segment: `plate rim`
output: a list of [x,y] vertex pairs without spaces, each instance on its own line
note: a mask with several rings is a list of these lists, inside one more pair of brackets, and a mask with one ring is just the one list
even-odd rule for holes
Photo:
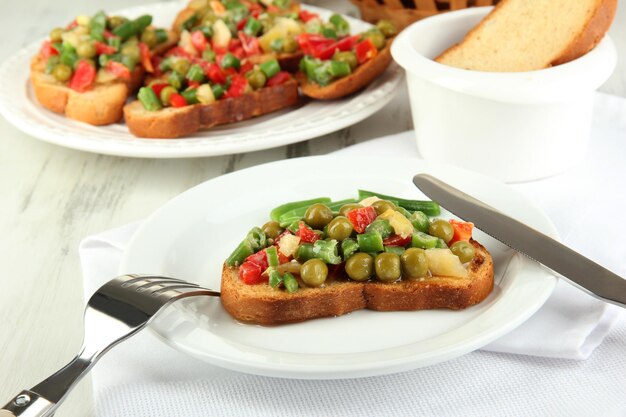
[[[437,354],[429,358],[422,358],[417,366],[411,366],[411,361],[405,357],[375,362],[371,364],[356,364],[339,369],[316,369],[311,365],[295,366],[291,363],[288,368],[282,368],[274,363],[258,361],[254,362],[232,359],[211,351],[198,352],[194,349],[165,336],[149,325],[152,333],[169,346],[195,358],[227,369],[259,375],[276,377],[306,379],[338,379],[382,375],[427,366],[452,359],[475,350],[504,335],[516,328],[533,315],[546,301],[552,293],[558,281],[557,277],[544,271],[551,281],[540,297],[536,297],[528,302],[524,311],[505,324],[489,331],[484,331],[477,337],[463,343],[439,350]],[[506,184],[484,175],[448,165],[413,157],[402,157],[400,158],[383,158],[387,160],[409,161],[421,163],[418,170],[430,167],[445,167],[461,173],[466,172],[492,183],[506,186],[514,193],[524,199],[526,203],[534,209],[536,214],[546,224],[543,232],[560,241],[557,229],[544,211],[525,195]],[[185,191],[166,202],[145,219],[131,237],[120,261],[118,273],[125,273],[133,248],[140,239],[145,230],[149,230],[152,224],[169,205],[180,199],[187,193],[196,192],[207,184],[226,175],[222,175],[203,182]],[[331,155],[313,156],[270,162],[246,168],[227,175],[257,170],[261,167],[293,163],[298,163],[303,160],[348,159],[354,162],[355,157],[335,156]],[[513,256],[531,262],[518,253]]]
[[[29,43],[10,55],[0,66],[0,75],[5,79],[18,77],[15,83],[0,82],[0,114],[17,129],[36,139],[62,147],[100,154],[141,158],[188,158],[229,155],[275,148],[320,137],[353,125],[373,115],[392,100],[400,90],[405,76],[404,71],[393,61],[383,76],[365,90],[333,103],[343,103],[342,107],[330,115],[326,114],[313,123],[303,125],[286,132],[264,126],[265,133],[261,138],[253,137],[255,126],[243,127],[241,132],[221,133],[214,137],[203,135],[172,139],[154,139],[136,138],[129,132],[124,124],[115,124],[103,127],[92,126],[68,119],[58,126],[54,125],[57,121],[42,122],[36,118],[64,117],[45,109],[31,97],[32,88],[29,84],[29,71],[14,71],[14,67],[27,68],[31,57],[38,50],[41,43],[40,39]],[[161,3],[153,3],[125,8],[111,13],[138,14],[156,9],[167,10],[180,7],[184,1]],[[124,130],[123,137],[112,137],[108,142],[106,128],[120,125]],[[307,9],[324,13],[335,13],[328,9],[307,5]],[[19,91],[20,106],[16,106],[8,97]],[[98,129],[98,134],[90,138],[85,130]],[[370,24],[354,17],[343,15],[351,21],[357,21],[361,24]],[[230,143],[229,139],[233,134],[240,138]],[[371,98],[365,106],[361,104],[367,97]],[[284,123],[296,126],[296,120]],[[72,123],[79,123],[79,127],[73,127]],[[35,117],[28,114],[35,110]],[[221,140],[217,145],[212,141]],[[112,136],[118,132],[110,131]]]

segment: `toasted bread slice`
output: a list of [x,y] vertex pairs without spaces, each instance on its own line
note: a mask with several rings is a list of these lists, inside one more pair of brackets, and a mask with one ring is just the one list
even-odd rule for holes
[[56,113],[64,114],[69,118],[93,125],[105,125],[115,123],[121,119],[123,107],[129,94],[141,86],[144,71],[139,65],[131,74],[131,80],[127,82],[121,81],[114,81],[103,84],[97,84],[94,88],[82,93],[72,90],[64,84],[56,81],[54,77],[44,71],[45,65],[38,55],[31,62],[31,71],[30,76],[36,98],[42,106]]
[[341,98],[358,91],[364,88],[372,82],[384,72],[392,61],[390,50],[393,38],[389,38],[387,42],[386,46],[371,60],[357,67],[353,73],[345,77],[335,81],[326,86],[321,86],[315,83],[309,82],[305,74],[299,73],[297,77],[300,83],[300,88],[302,93],[307,96],[315,99],[328,100]]
[[124,114],[126,123],[130,131],[136,136],[150,138],[174,138],[191,134],[201,129],[205,129],[218,125],[242,121],[294,105],[298,102],[298,90],[296,81],[292,80],[278,86],[266,87],[238,97],[219,100],[211,104],[197,104],[179,108],[168,107],[157,111],[147,111],[139,101],[134,101],[124,106]]
[[301,288],[293,293],[274,289],[267,284],[249,285],[242,282],[239,278],[237,268],[224,266],[222,274],[221,298],[224,308],[236,319],[245,322],[272,325],[296,322],[317,318],[341,315],[364,308],[381,311],[398,311],[446,308],[456,310],[474,305],[485,299],[493,289],[493,259],[485,248],[477,242],[471,240],[477,254],[468,266],[469,278],[459,278],[436,276],[416,281],[399,281],[394,283],[368,282],[357,282],[344,279],[337,279],[320,288]]
[[[121,119],[123,114],[123,108],[130,94],[134,93],[142,84],[145,71],[139,64],[131,73],[130,81],[116,80],[101,84],[96,84],[94,88],[82,93],[70,89],[66,84],[58,82],[52,75],[45,73],[45,63],[38,54],[31,61],[30,77],[35,95],[40,104],[47,109],[60,114],[64,114],[69,118],[97,126],[115,123]],[[158,54],[162,53],[177,42],[176,34],[170,33],[167,41],[157,47],[153,52]]]
[[610,26],[615,14],[617,0],[538,0],[534,1],[520,0],[503,0],[474,28],[465,37],[459,44],[453,46],[437,57],[436,61],[446,65],[470,70],[508,72],[528,71],[541,69],[571,61],[587,53],[600,41]]

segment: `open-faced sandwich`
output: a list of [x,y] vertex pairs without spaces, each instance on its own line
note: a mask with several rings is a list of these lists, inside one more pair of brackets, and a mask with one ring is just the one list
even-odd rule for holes
[[493,290],[493,261],[487,250],[472,238],[473,224],[460,221],[428,218],[439,215],[439,207],[435,202],[407,200],[360,190],[360,202],[353,200],[331,201],[328,197],[284,204],[271,211],[271,220],[262,226],[253,228],[225,262],[222,273],[221,298],[224,308],[236,319],[245,322],[269,325],[303,321],[316,318],[341,315],[363,308],[382,311],[414,310],[443,308],[462,309],[480,302]]
[[121,119],[123,107],[129,95],[135,92],[142,82],[145,71],[152,72],[152,57],[168,48],[175,43],[175,35],[166,30],[153,28],[151,16],[145,15],[132,20],[117,16],[107,16],[101,11],[92,16],[79,16],[66,27],[53,29],[37,55],[31,61],[31,78],[36,98],[43,106],[52,111],[63,114],[70,118],[94,125],[104,125],[114,123]]
[[330,20],[336,30],[331,30],[324,26],[315,34],[307,33],[298,36],[298,41],[305,55],[300,64],[301,73],[298,78],[301,83],[301,90],[303,94],[312,98],[325,100],[341,98],[360,90],[368,85],[383,73],[392,60],[390,50],[392,39],[396,35],[396,30],[392,23],[383,20],[378,22],[377,26],[363,33],[350,36],[348,22],[339,15],[333,15]]

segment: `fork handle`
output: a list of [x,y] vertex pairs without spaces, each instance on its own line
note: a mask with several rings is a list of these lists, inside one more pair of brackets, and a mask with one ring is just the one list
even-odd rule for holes
[[28,390],[24,390],[14,398],[0,410],[0,417],[42,417],[51,416],[56,405],[34,392]]

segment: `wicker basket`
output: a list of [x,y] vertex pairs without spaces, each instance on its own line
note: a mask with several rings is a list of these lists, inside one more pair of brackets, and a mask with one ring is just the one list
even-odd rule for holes
[[420,19],[444,12],[478,6],[488,6],[496,4],[499,0],[351,0],[360,10],[363,20],[374,23],[381,19],[386,19],[391,21],[396,25],[398,29],[402,29],[412,23]]

